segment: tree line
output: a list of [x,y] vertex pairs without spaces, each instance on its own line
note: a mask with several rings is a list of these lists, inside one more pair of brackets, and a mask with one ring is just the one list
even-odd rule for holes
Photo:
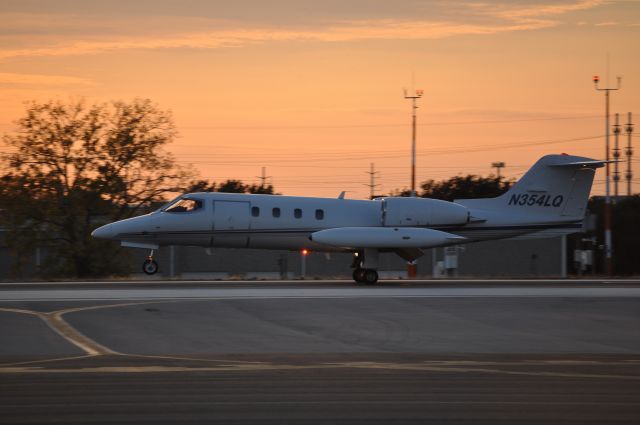
[[[177,136],[171,113],[147,99],[135,99],[130,102],[117,101],[108,103],[90,104],[84,101],[64,103],[57,101],[27,103],[25,115],[17,121],[17,130],[2,137],[7,149],[0,158],[0,225],[4,228],[5,241],[12,255],[13,273],[18,274],[33,257],[36,247],[45,248],[47,252],[39,271],[41,275],[51,277],[87,277],[125,274],[129,272],[124,252],[112,242],[90,238],[91,231],[103,223],[122,219],[148,212],[180,193],[208,191],[240,193],[276,194],[272,184],[247,184],[235,179],[217,182],[197,178],[197,174],[192,168],[179,164],[166,148]],[[418,196],[447,200],[498,196],[508,190],[515,181],[493,176],[466,175],[440,181],[428,180],[420,185]],[[628,207],[615,212],[626,225],[618,240],[638,241],[637,220],[640,204],[637,200]],[[625,245],[613,247],[624,254],[624,267],[617,270],[636,270],[639,266]],[[410,196],[409,189],[393,190],[390,196]],[[592,201],[591,208],[596,211],[601,207]]]
[[272,185],[246,185],[236,179],[218,183],[195,179],[196,174],[193,169],[178,164],[166,147],[177,135],[171,113],[160,108],[148,99],[136,99],[130,102],[117,101],[109,103],[89,104],[84,101],[65,103],[57,101],[28,103],[23,117],[17,121],[17,130],[2,137],[7,150],[1,155],[0,194],[0,223],[5,230],[5,241],[13,256],[13,270],[16,274],[32,257],[36,248],[43,247],[48,251],[40,270],[48,276],[74,276],[79,277],[109,275],[127,272],[121,252],[108,242],[96,240],[90,237],[91,231],[104,222],[119,220],[146,212],[180,193],[207,190],[253,193],[274,193]]

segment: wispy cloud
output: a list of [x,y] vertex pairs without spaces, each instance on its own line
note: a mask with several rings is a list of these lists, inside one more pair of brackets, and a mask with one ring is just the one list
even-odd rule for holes
[[589,9],[605,4],[605,0],[583,0],[581,1],[557,4],[542,4],[527,6],[521,6],[505,4],[500,6],[489,8],[490,11],[492,8],[497,15],[510,19],[536,18],[545,17],[551,17],[577,11]]
[[[260,43],[289,41],[344,42],[366,40],[425,40],[470,35],[488,35],[518,31],[535,30],[552,27],[559,24],[551,18],[570,12],[592,8],[602,4],[603,0],[584,0],[571,3],[544,5],[525,5],[474,3],[465,5],[465,16],[474,15],[477,19],[441,20],[433,19],[384,19],[354,20],[320,24],[302,29],[270,26],[244,27],[240,25],[232,28],[228,22],[211,21],[210,26],[217,29],[187,31],[166,35],[140,34],[126,37],[94,36],[77,42],[77,37],[59,39],[55,44],[33,47],[6,48],[0,51],[0,59],[34,56],[55,56],[84,55],[119,50],[144,49],[174,49],[179,48],[202,49],[213,49],[229,47],[239,47]],[[67,28],[77,28],[70,24],[65,24]],[[22,21],[30,22],[25,16]],[[202,21],[198,27],[202,28]]]
[[608,21],[607,22],[603,22],[597,23],[594,25],[600,27],[609,26],[616,26],[620,24],[618,22]]
[[32,74],[10,73],[0,73],[0,84],[23,85],[48,85],[52,86],[73,85],[84,85],[82,86],[94,85],[94,82],[88,79],[75,77],[55,75]]

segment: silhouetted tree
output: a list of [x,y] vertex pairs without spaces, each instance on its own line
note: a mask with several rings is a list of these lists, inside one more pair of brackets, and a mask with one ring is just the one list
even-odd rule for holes
[[9,230],[8,242],[18,260],[33,252],[36,246],[47,246],[49,251],[45,268],[48,273],[69,276],[81,276],[110,274],[118,270],[122,262],[114,252],[113,244],[92,239],[89,233],[99,224],[97,220],[100,215],[106,220],[121,219],[132,215],[154,202],[162,200],[165,194],[179,191],[191,173],[178,167],[170,154],[163,152],[163,146],[172,141],[176,134],[170,113],[160,109],[149,100],[137,99],[129,103],[125,102],[89,105],[82,101],[65,104],[60,102],[32,103],[27,106],[26,115],[17,122],[18,130],[13,134],[5,135],[3,140],[10,148],[10,153],[3,155],[0,197],[3,207],[0,219]]
[[255,184],[253,184],[249,186],[246,186],[246,192],[254,194],[265,194],[276,195],[278,194],[274,192],[274,187],[270,184],[261,185]]
[[[455,199],[486,198],[495,197],[500,195],[508,190],[513,185],[514,181],[496,177],[492,175],[488,177],[484,177],[473,175],[457,176],[442,181],[428,180],[420,184],[420,189],[417,194],[419,197],[430,198],[452,201]],[[392,191],[391,196],[411,196],[411,191],[405,187],[404,189]]]
[[247,191],[245,190],[246,186],[239,180],[235,180],[231,179],[217,185],[216,189],[218,192],[233,193],[244,193]]
[[185,191],[190,193],[195,192],[215,192],[238,193],[265,194],[276,194],[272,185],[260,185],[254,184],[248,185],[239,180],[230,179],[221,183],[211,182],[204,180],[200,180],[192,181],[188,186]]
[[183,190],[184,193],[207,192],[212,192],[216,191],[216,182],[210,182],[207,180],[194,180],[189,183]]
[[496,197],[507,191],[513,183],[513,181],[492,176],[484,177],[473,175],[456,176],[449,179],[437,182],[433,180],[427,180],[420,185],[421,189],[420,196],[422,197],[440,199],[450,201],[455,199],[484,198]]

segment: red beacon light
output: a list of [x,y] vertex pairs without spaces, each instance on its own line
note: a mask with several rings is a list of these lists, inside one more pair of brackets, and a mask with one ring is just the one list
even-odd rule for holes
[[305,249],[304,248],[301,252],[301,253],[303,256],[307,256],[309,254],[309,250]]
[[597,75],[593,77],[593,81],[596,85],[599,81],[599,75],[598,77]]

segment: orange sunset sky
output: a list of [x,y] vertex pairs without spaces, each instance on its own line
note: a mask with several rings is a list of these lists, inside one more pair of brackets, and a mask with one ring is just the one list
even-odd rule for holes
[[[542,154],[564,152],[598,158],[604,158],[604,94],[595,92],[591,76],[599,74],[606,86],[608,56],[611,85],[620,74],[623,89],[612,94],[612,113],[634,112],[636,123],[640,122],[640,1],[491,1],[263,0],[208,1],[202,0],[113,0],[101,2],[73,0],[1,0],[0,15],[0,133],[10,132],[28,100],[87,98],[91,102],[147,97],[173,112],[180,137],[168,148],[182,164],[192,164],[202,177],[218,181],[233,178],[255,183],[264,165],[277,191],[289,195],[336,196],[344,189],[351,198],[367,198],[369,163],[375,163],[379,194],[410,185],[411,107],[403,97],[403,87],[411,88],[413,74],[416,88],[425,89],[418,113],[418,181],[471,173],[489,175],[492,161],[506,161],[505,176],[518,178]],[[640,125],[636,124],[636,151],[634,192],[640,191]],[[599,171],[593,193],[603,193],[604,172]]]

